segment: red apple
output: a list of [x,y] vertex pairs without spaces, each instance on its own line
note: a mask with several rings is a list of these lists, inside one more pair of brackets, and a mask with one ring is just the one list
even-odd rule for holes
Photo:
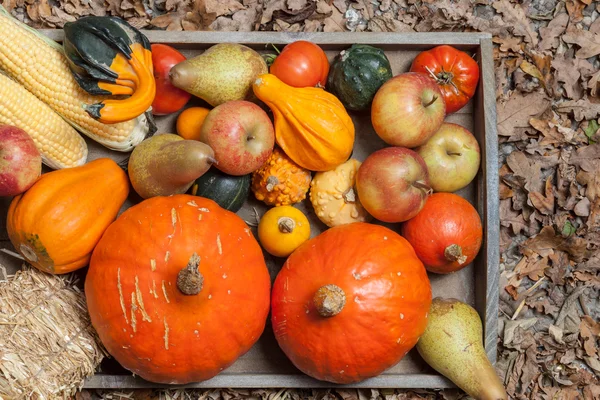
[[387,143],[391,145],[412,148],[422,145],[438,130],[444,119],[446,110],[443,96],[436,81],[426,74],[413,72],[408,72],[396,76],[384,83],[377,92],[373,100],[371,112],[371,119],[375,132]]
[[431,186],[435,192],[454,192],[465,187],[475,178],[480,166],[480,148],[478,142],[471,132],[459,125],[451,123],[443,123],[440,129],[423,145],[416,149],[417,153],[422,156],[428,168]]
[[227,174],[239,176],[248,174],[261,167],[271,154],[273,150],[275,139],[273,124],[264,110],[254,103],[243,100],[225,102],[211,110],[205,118],[200,135],[200,140],[210,146],[214,150],[216,162],[215,167]]
[[41,170],[42,162],[41,155],[32,138],[23,130],[17,127],[6,125],[0,125],[0,196],[14,196],[24,192],[31,187],[41,174]]
[[415,216],[422,208],[431,192],[427,168],[425,162],[415,151],[400,147],[389,147],[377,151],[368,156],[358,169],[356,183],[358,196],[365,209],[374,217],[380,221],[392,223],[405,221]]

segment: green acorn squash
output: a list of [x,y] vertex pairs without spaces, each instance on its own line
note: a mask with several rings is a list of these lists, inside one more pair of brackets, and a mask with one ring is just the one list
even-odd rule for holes
[[233,212],[239,211],[248,197],[252,178],[251,174],[239,176],[233,176],[224,173],[212,166],[208,171],[195,181],[191,188],[191,194],[211,199],[221,206],[221,207]]
[[349,49],[345,49],[337,55],[332,64],[328,78],[327,89],[339,98],[339,99],[347,109],[357,111],[368,109],[378,89],[393,76],[390,63],[383,50],[369,45],[354,44]]

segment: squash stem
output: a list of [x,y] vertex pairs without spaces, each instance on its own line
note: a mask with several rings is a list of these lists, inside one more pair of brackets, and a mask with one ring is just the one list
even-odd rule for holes
[[178,289],[185,295],[197,295],[202,289],[204,280],[203,275],[199,272],[200,256],[195,252],[190,258],[186,267],[185,267],[178,273],[177,284]]
[[320,316],[325,317],[330,317],[339,314],[345,306],[346,298],[344,291],[337,285],[330,284],[321,287],[318,289],[313,298],[313,303]]
[[467,256],[463,255],[461,246],[460,246],[456,244],[452,244],[448,246],[447,246],[444,252],[444,255],[447,260],[451,262],[457,261],[459,265],[463,265],[467,258]]
[[278,227],[281,233],[292,233],[295,228],[295,222],[292,218],[288,217],[280,217],[278,220]]

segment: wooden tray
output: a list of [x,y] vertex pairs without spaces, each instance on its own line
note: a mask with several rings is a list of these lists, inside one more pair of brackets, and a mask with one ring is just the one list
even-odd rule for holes
[[[166,43],[179,49],[188,57],[194,56],[214,44],[225,42],[245,44],[261,52],[273,50],[270,44],[281,45],[302,39],[316,42],[325,49],[330,59],[353,43],[369,44],[384,49],[392,65],[394,75],[408,70],[413,59],[420,51],[442,44],[449,44],[473,54],[481,69],[481,79],[473,100],[458,113],[448,116],[445,120],[460,124],[474,133],[483,152],[480,170],[475,180],[459,194],[474,204],[482,219],[484,230],[484,241],[480,253],[473,263],[457,273],[445,276],[430,274],[433,295],[457,298],[475,306],[483,320],[486,352],[493,363],[496,359],[498,312],[499,215],[498,184],[498,159],[496,121],[495,84],[491,35],[476,33],[313,33],[235,32],[182,32],[144,31],[152,43]],[[279,348],[268,323],[264,333],[257,344],[233,365],[211,380],[188,385],[184,387],[288,387],[336,387],[336,385],[315,380],[303,374],[294,367]],[[414,348],[402,361],[379,376],[350,386],[352,387],[383,388],[436,388],[453,387],[452,383],[427,366]],[[97,374],[86,381],[85,388],[145,388],[166,386],[145,381],[120,367],[113,359],[106,359]],[[386,146],[371,129],[370,116],[366,114],[352,114],[356,127],[357,137],[353,157],[362,161],[369,153]],[[238,214],[247,221],[256,221],[255,208],[261,215],[267,208],[250,194],[250,198]],[[118,161],[124,160],[129,154],[109,151],[88,139],[89,159],[108,156]],[[0,199],[0,247],[12,249],[6,233],[5,224],[6,212],[10,199]],[[305,211],[311,221],[314,236],[326,228],[315,216],[308,200],[296,206]],[[177,115],[157,118],[159,132],[175,132],[174,122]],[[16,271],[21,264],[0,252],[0,262],[8,267],[10,272]],[[265,254],[271,275],[274,279],[282,263]],[[41,32],[58,41],[62,41],[62,30],[48,30]],[[141,199],[133,192],[123,210]],[[194,99],[187,106],[204,104],[199,100]],[[396,230],[399,224],[384,224]],[[85,269],[79,272],[84,276]]]

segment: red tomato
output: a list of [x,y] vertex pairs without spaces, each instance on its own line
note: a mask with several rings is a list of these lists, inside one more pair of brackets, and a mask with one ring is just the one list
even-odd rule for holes
[[282,81],[287,84],[294,87],[313,87],[318,85],[325,87],[330,65],[326,55],[322,49],[316,44],[306,41],[301,40],[286,45],[270,67],[270,73],[276,76]]
[[479,79],[479,68],[477,62],[466,53],[448,45],[442,45],[429,50],[421,52],[413,61],[410,71],[426,73],[435,78],[442,92],[446,105],[446,114],[455,112],[467,104],[475,92]]
[[152,104],[152,113],[155,115],[164,115],[174,113],[184,107],[191,97],[189,93],[172,85],[169,78],[169,72],[173,66],[185,60],[185,56],[175,49],[167,45],[161,44],[151,44],[152,54],[152,58],[156,88],[156,93],[155,98]]

